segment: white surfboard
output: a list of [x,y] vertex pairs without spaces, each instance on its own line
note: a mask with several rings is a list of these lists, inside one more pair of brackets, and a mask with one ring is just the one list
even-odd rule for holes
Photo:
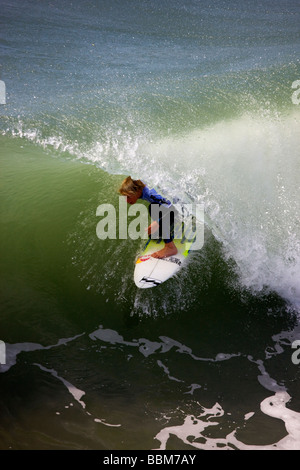
[[[158,286],[178,273],[181,268],[187,263],[187,259],[189,254],[192,249],[199,249],[199,243],[193,246],[196,240],[196,234],[194,231],[194,224],[196,220],[194,216],[185,217],[184,220],[177,212],[178,217],[175,223],[174,232],[174,242],[177,248],[177,254],[160,259],[152,257],[151,254],[162,249],[165,245],[161,239],[148,239],[141,253],[137,256],[134,273],[134,279],[136,286],[143,289]],[[197,219],[198,227],[201,222],[203,228],[204,220]],[[182,208],[182,214],[184,214],[184,208]]]
[[[153,258],[151,254],[163,248],[165,244],[162,242],[158,243],[154,240],[149,240],[149,241],[144,251],[141,256],[139,256],[136,262],[134,274],[134,281],[138,288],[148,288],[157,286],[176,274],[180,269],[185,260],[185,256],[180,251],[175,255],[161,259]],[[178,244],[175,240],[175,244],[178,245]]]
[[165,244],[162,240],[149,239],[144,247],[143,251],[138,255],[135,266],[134,275],[134,280],[137,287],[142,288],[151,288],[159,285],[178,273],[179,271],[185,264],[193,242],[187,239],[186,239],[184,235],[179,239],[173,239],[178,251],[177,254],[161,259],[151,257],[151,254],[163,248]]

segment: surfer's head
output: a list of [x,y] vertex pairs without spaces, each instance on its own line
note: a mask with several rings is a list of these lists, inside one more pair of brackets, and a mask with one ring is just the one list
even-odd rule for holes
[[133,180],[130,175],[126,178],[125,178],[121,185],[119,189],[119,193],[127,198],[127,202],[130,204],[134,204],[137,200],[137,199],[141,197],[145,184],[140,180]]

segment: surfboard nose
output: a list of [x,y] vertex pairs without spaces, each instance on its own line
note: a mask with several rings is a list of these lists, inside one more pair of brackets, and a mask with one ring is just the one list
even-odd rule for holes
[[155,287],[161,284],[177,273],[181,267],[184,259],[184,257],[179,253],[178,255],[160,259],[158,258],[153,258],[150,254],[144,255],[138,258],[135,265],[134,275],[134,279],[136,286],[143,289],[148,288]]
[[135,280],[135,284],[140,288],[149,288],[154,287],[162,283],[162,281],[158,279],[156,279],[152,277],[143,276],[142,278],[137,281],[138,280]]

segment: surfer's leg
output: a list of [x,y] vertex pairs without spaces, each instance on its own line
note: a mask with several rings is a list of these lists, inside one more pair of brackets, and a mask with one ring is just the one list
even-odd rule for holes
[[[169,222],[168,231],[166,232],[170,232],[166,235],[170,238],[163,239],[163,240],[165,244],[164,248],[152,254],[152,257],[157,258],[163,258],[171,256],[176,254],[178,251],[175,244],[173,240],[174,238],[174,212],[173,210],[169,210],[169,216],[168,220]],[[162,232],[161,219],[159,220],[160,226],[160,232]]]

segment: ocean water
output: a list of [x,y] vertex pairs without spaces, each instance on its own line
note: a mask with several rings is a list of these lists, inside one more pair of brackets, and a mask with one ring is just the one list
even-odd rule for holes
[[[1,0],[1,59],[0,80],[6,84],[6,104],[0,104],[1,203],[0,424],[0,449],[18,449],[193,450],[202,449],[300,449],[300,366],[299,362],[300,318],[300,94],[300,6],[297,0],[215,0],[59,0]],[[203,204],[206,222],[203,248],[190,254],[188,265],[174,278],[154,289],[138,290],[133,281],[134,262],[143,240],[101,240],[96,236],[97,208],[102,203],[118,204],[117,190],[123,178],[129,174],[162,191],[168,197]]]

